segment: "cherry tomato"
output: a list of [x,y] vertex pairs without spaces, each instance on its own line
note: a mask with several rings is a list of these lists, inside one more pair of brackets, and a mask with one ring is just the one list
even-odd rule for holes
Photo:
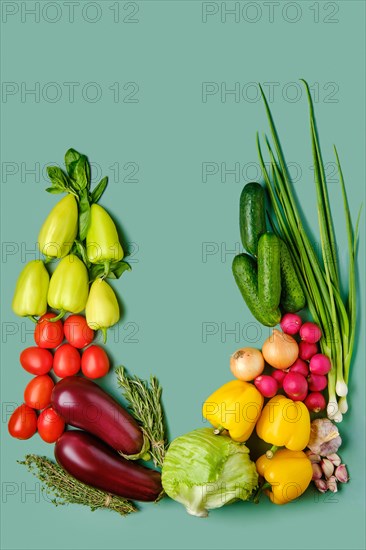
[[85,376],[89,378],[94,379],[102,377],[108,373],[110,365],[108,357],[104,349],[98,346],[94,345],[89,347],[83,352],[81,360],[81,366],[82,372]]
[[9,420],[8,425],[8,429],[9,433],[12,437],[17,438],[23,440],[28,439],[34,435],[37,430],[37,417],[36,413],[33,408],[31,408],[25,404],[22,404],[13,412]]
[[61,416],[51,407],[48,407],[41,412],[38,418],[37,426],[40,437],[47,443],[52,443],[56,442],[63,432],[65,428],[65,423]]
[[47,375],[41,375],[33,378],[27,385],[24,392],[24,400],[27,406],[32,408],[41,410],[50,405],[51,399],[51,393],[54,386],[53,380]]
[[23,368],[28,372],[35,375],[40,375],[47,374],[51,370],[53,363],[53,358],[52,353],[48,350],[34,346],[25,349],[21,352],[20,357],[20,362]]
[[64,338],[63,324],[61,320],[54,322],[50,322],[49,319],[56,317],[55,313],[50,312],[43,315],[38,321],[35,329],[34,336],[35,341],[37,345],[41,348],[55,348],[59,346],[62,342]]
[[70,344],[62,344],[56,351],[54,357],[53,368],[55,375],[61,378],[68,376],[72,376],[76,374],[80,369],[81,361],[80,355],[77,349]]
[[76,348],[80,349],[89,345],[93,341],[94,337],[94,332],[88,325],[84,316],[80,315],[70,315],[64,323],[64,330],[65,336],[69,343]]

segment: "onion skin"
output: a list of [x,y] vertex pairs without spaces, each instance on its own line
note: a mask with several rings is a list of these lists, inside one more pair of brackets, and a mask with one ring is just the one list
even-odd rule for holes
[[53,409],[70,425],[82,429],[98,437],[118,452],[131,458],[138,458],[134,455],[144,454],[144,436],[139,426],[129,413],[101,388],[95,383],[82,377],[71,376],[63,379],[56,384],[52,392],[51,400]]
[[268,364],[275,368],[283,370],[287,369],[294,363],[298,356],[299,352],[299,348],[297,343],[292,336],[285,334],[275,328],[272,334],[264,343],[262,349],[262,353],[265,360]]
[[55,457],[59,465],[72,476],[89,486],[95,487],[112,494],[135,500],[146,501],[153,501],[157,499],[162,490],[160,473],[124,459],[102,442],[93,436],[85,432],[77,430],[73,430],[64,433],[57,441],[55,447]]
[[261,351],[257,349],[249,347],[245,347],[238,350],[230,357],[230,368],[234,376],[240,380],[245,381],[252,381],[263,372],[265,363]]

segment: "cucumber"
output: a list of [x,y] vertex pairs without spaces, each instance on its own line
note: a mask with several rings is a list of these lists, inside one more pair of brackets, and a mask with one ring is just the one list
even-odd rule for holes
[[262,324],[266,326],[276,326],[280,321],[281,317],[281,313],[279,309],[271,311],[264,307],[262,303],[260,302],[257,289],[258,281],[256,263],[254,259],[247,254],[240,254],[234,258],[232,266],[233,275],[240,291],[248,307],[255,318]]
[[281,240],[280,246],[281,254],[280,252],[281,275],[282,290],[281,295],[281,304],[284,311],[294,313],[304,308],[306,304],[306,299],[292,262],[291,256],[286,244]]
[[245,185],[240,196],[240,209],[239,218],[241,239],[243,246],[247,252],[257,257],[258,240],[260,236],[266,232],[265,209],[265,195],[263,187],[254,181]]
[[265,307],[270,310],[274,310],[278,308],[281,296],[281,281],[280,258],[280,249],[281,241],[274,233],[268,232],[261,235],[258,244],[258,295],[260,300]]

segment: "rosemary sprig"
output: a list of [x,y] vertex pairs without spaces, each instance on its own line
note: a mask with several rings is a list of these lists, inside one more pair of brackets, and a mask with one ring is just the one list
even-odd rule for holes
[[121,497],[109,494],[103,491],[86,485],[80,482],[71,476],[55,463],[47,458],[32,454],[26,455],[24,462],[19,460],[19,464],[25,465],[29,471],[39,479],[43,485],[43,489],[48,496],[52,496],[51,501],[55,506],[70,504],[79,504],[89,506],[92,511],[101,508],[105,508],[116,512],[123,516],[128,514],[137,510],[131,502]]
[[166,426],[164,416],[161,400],[162,389],[158,381],[155,377],[151,376],[150,383],[135,376],[128,375],[125,368],[122,366],[116,369],[117,380],[119,385],[122,389],[124,398],[128,401],[130,413],[138,421],[150,443],[150,449],[149,451],[156,467],[162,467],[168,443],[167,442]]

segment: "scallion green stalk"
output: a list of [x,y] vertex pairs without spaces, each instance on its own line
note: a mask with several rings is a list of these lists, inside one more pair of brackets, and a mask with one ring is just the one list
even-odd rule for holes
[[257,133],[257,146],[259,158],[276,223],[270,214],[272,228],[286,242],[294,262],[294,266],[304,291],[310,313],[317,324],[321,327],[323,334],[320,344],[322,352],[331,358],[332,368],[328,375],[328,402],[327,411],[328,417],[340,422],[348,409],[347,396],[350,367],[354,348],[356,329],[356,262],[358,227],[360,216],[359,212],[355,232],[353,228],[343,175],[336,148],[335,153],[339,174],[347,229],[349,258],[349,290],[348,299],[344,301],[341,291],[336,242],[325,172],[315,119],[313,104],[308,84],[303,80],[307,94],[310,114],[310,124],[319,228],[321,247],[321,258],[318,257],[305,230],[293,191],[291,180],[269,105],[263,90],[260,86],[274,145],[274,151],[267,137],[265,139],[270,159],[271,170],[267,171]]

